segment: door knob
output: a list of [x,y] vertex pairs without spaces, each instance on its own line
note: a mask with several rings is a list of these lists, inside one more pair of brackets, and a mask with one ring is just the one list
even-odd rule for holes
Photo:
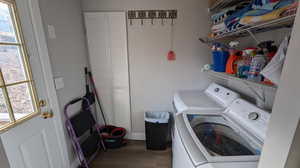
[[54,115],[53,112],[43,112],[41,115],[44,119],[53,118]]
[[45,100],[40,100],[39,103],[39,107],[45,107],[47,104]]

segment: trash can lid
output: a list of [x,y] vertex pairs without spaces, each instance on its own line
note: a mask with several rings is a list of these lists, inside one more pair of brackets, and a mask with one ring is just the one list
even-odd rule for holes
[[146,113],[145,111],[144,119],[145,117],[145,121],[153,123],[167,123],[169,122],[170,114],[169,112],[165,112],[159,111],[161,112],[155,111],[156,112],[152,111],[147,111]]

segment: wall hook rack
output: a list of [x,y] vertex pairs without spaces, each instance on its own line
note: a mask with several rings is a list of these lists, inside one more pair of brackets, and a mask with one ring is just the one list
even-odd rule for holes
[[127,12],[128,17],[130,25],[134,24],[133,23],[132,21],[136,19],[142,20],[141,21],[141,25],[144,25],[144,20],[150,19],[151,20],[151,24],[154,24],[154,20],[157,19],[161,19],[161,24],[164,25],[164,20],[166,19],[170,19],[172,20],[171,24],[173,25],[174,24],[174,20],[177,19],[178,13],[177,15],[177,10],[171,9],[173,10],[131,10]]

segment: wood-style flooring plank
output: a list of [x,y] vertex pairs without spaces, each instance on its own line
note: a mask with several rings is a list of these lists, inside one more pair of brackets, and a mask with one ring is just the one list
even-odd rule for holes
[[146,150],[145,142],[143,141],[129,141],[127,145],[119,149],[111,149],[105,152],[100,152],[93,162],[91,163],[91,167],[94,168],[171,168],[171,150],[169,147],[167,150],[163,151],[156,151]]

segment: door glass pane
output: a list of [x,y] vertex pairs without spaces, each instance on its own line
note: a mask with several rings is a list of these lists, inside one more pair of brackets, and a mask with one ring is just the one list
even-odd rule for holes
[[2,2],[0,2],[0,42],[17,42],[14,28],[10,13],[10,7],[6,4]]
[[0,65],[4,78],[6,84],[8,84],[26,80],[26,75],[25,75],[23,63],[22,58],[19,51],[19,47],[17,46],[2,45],[1,47],[0,45]]
[[10,122],[10,119],[8,111],[6,105],[2,90],[0,90],[0,127],[1,127],[6,124]]
[[21,84],[8,87],[8,91],[10,99],[14,113],[16,119],[19,119],[28,115],[34,112],[31,95],[29,89],[28,84],[26,83],[22,84]]

